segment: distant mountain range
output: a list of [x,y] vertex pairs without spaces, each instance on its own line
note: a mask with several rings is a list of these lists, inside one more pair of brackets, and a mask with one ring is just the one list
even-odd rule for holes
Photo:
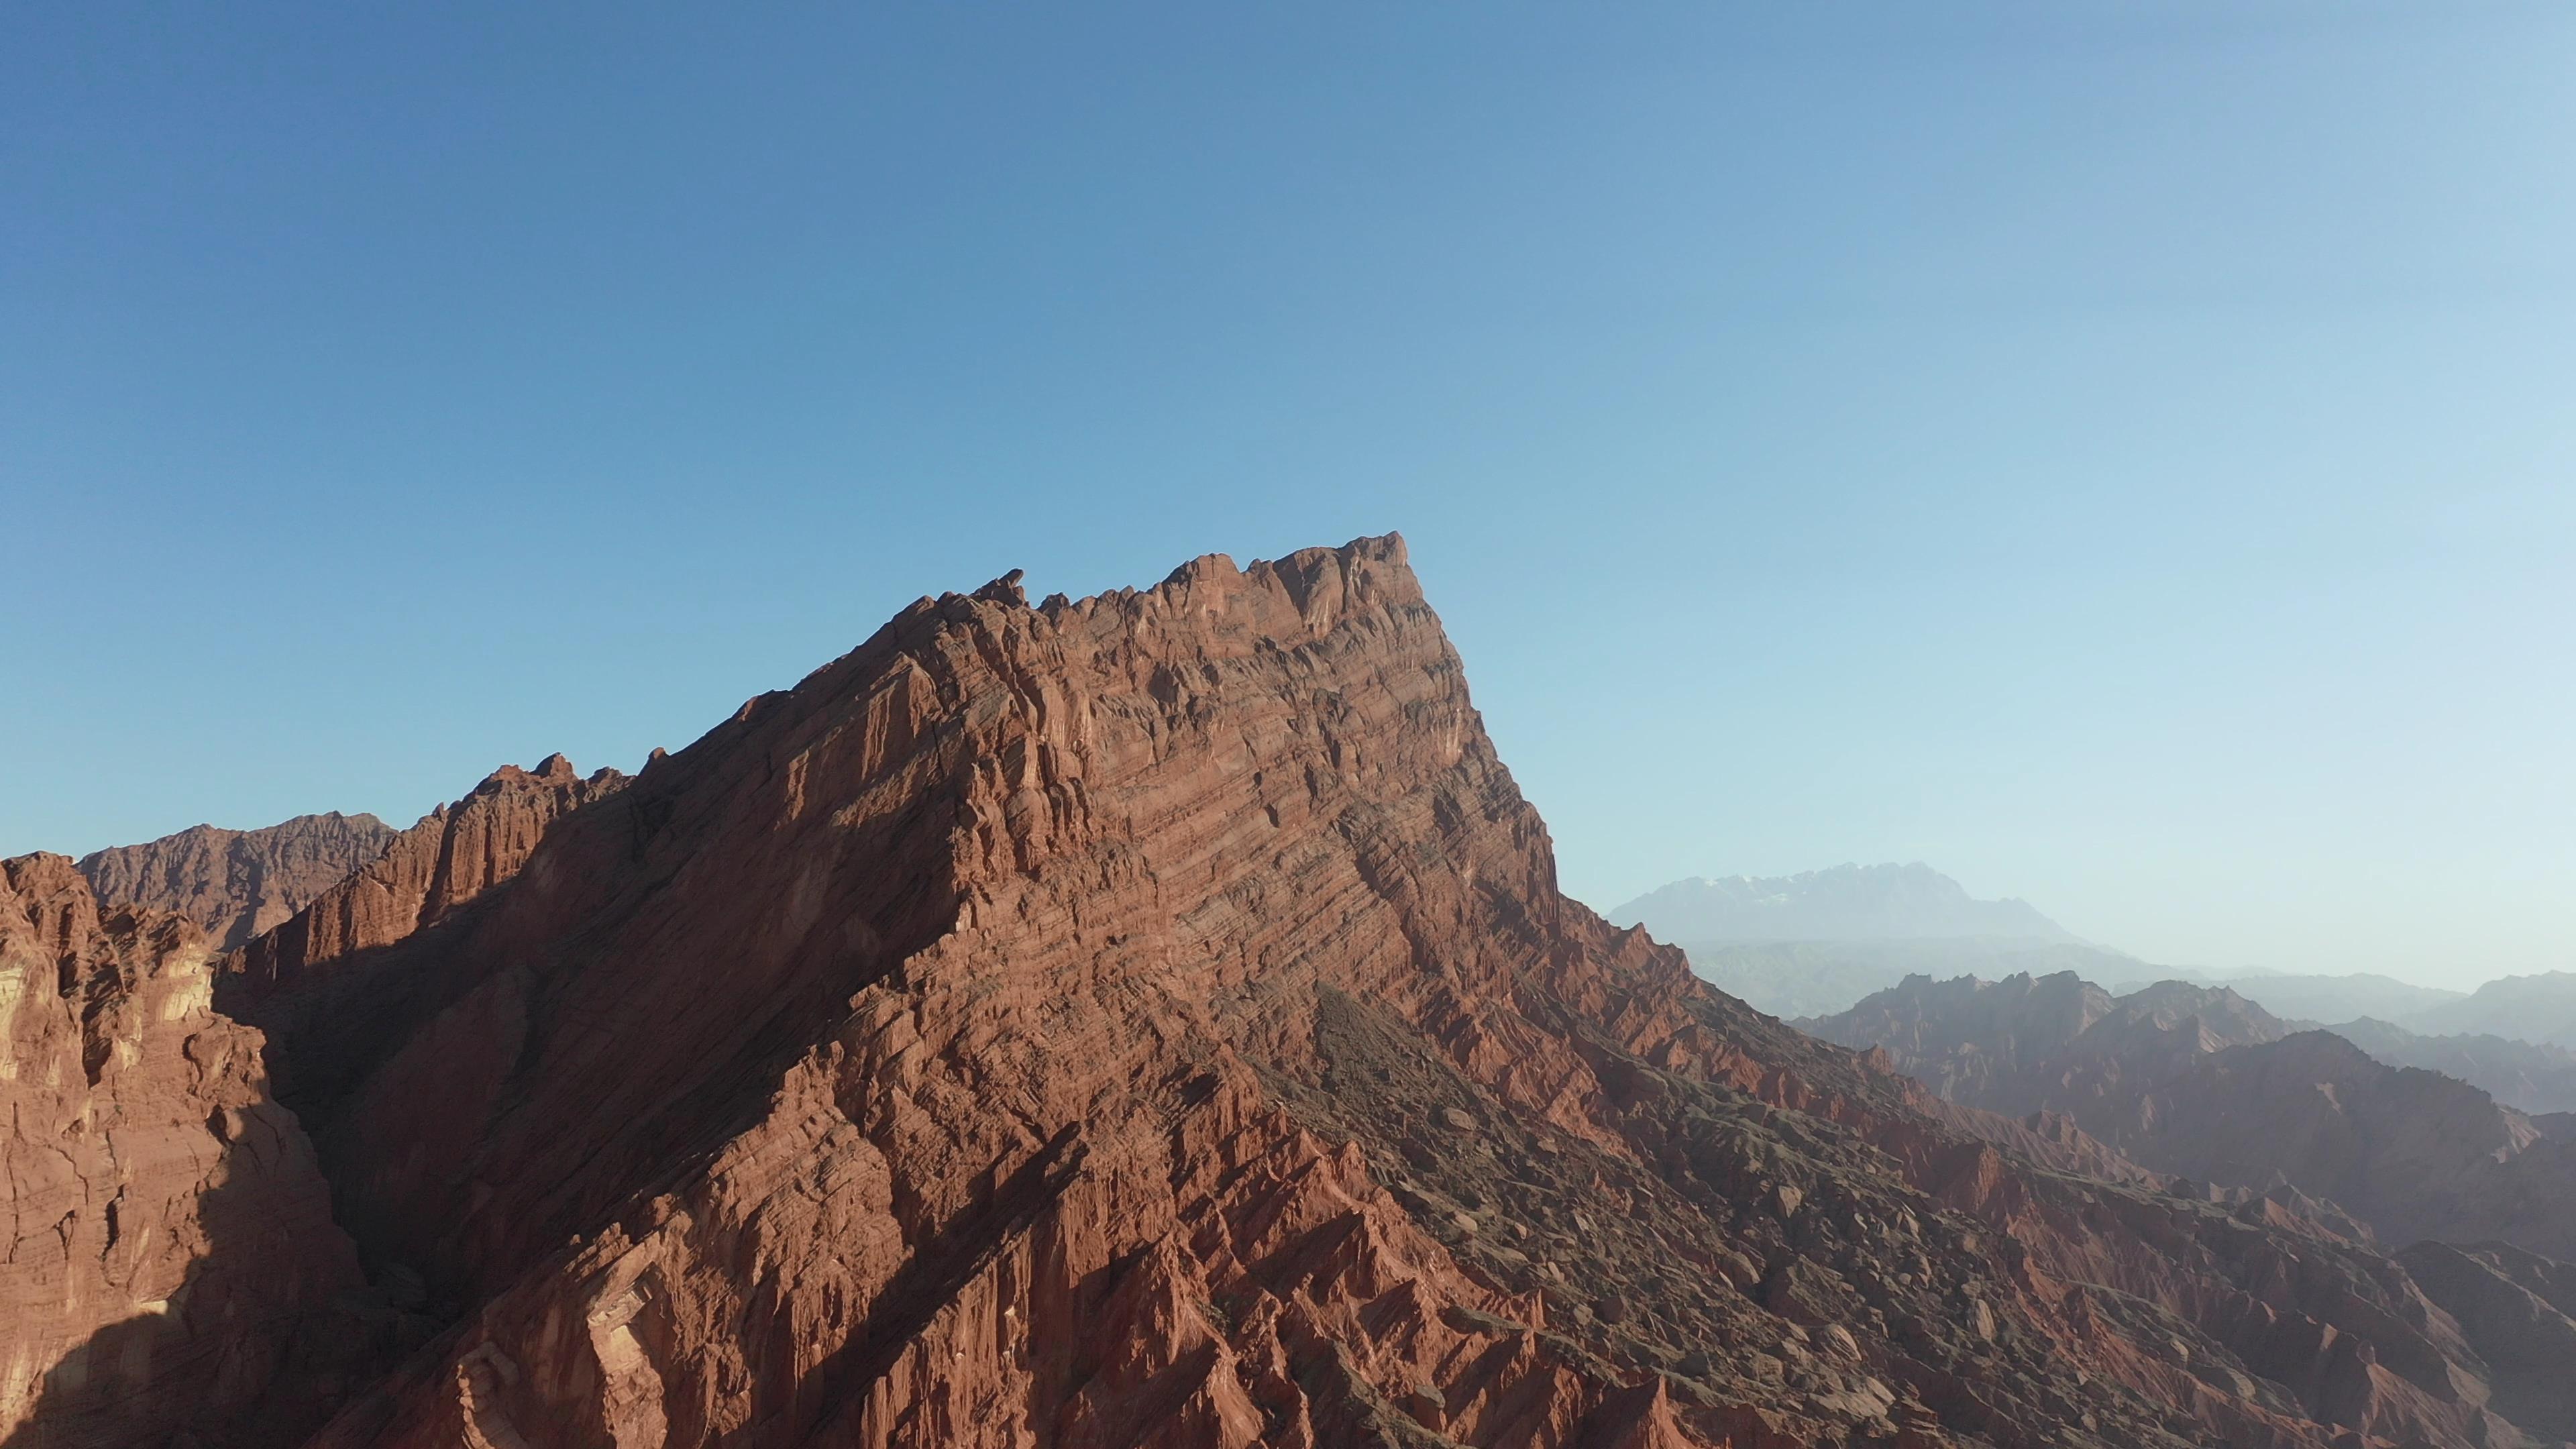
[[2282,1018],[2321,1022],[2371,1018],[2390,1022],[2411,1021],[2427,1009],[2466,999],[2467,993],[2418,985],[2380,974],[2304,975],[2272,971],[2220,972],[2138,963],[2132,975],[2101,977],[2115,994],[2127,994],[2160,981],[2181,980],[2204,986],[2232,989]]
[[1661,939],[1679,942],[1766,941],[1871,941],[1990,937],[2074,943],[2077,938],[2022,900],[1976,900],[1955,880],[1918,862],[1867,866],[1850,864],[1783,877],[1690,878],[1677,881],[1623,904],[1607,914],[1615,925],[1643,924]]
[[1785,1019],[1832,1014],[1915,973],[1944,978],[1965,975],[1993,978],[2022,973],[2042,975],[2071,971],[2092,978],[2119,976],[2142,968],[2134,959],[2091,945],[2002,936],[1897,940],[1750,942],[1742,941],[1679,941],[1697,974],[1759,1009]]
[[1852,864],[1780,877],[1691,878],[1673,882],[1609,911],[1614,924],[1645,926],[1654,937],[1681,946],[1700,975],[1762,1010],[1785,1018],[1833,1013],[1918,971],[1936,975],[2077,972],[2099,977],[2121,977],[2146,968],[2131,958],[2084,942],[2022,900],[1976,900],[1955,880],[1920,863],[1863,866]]
[[[1889,1063],[1957,1104],[2039,1121],[2053,1113],[2144,1166],[2213,1184],[2259,1191],[2286,1186],[2358,1218],[2384,1241],[2504,1242],[2557,1257],[2576,1253],[2576,1230],[2559,1207],[2576,1188],[2576,1146],[2466,1081],[2380,1062],[2344,1036],[2283,1021],[2232,990],[2170,980],[2122,997],[2067,973],[1991,981],[1914,977],[1835,1016],[1797,1023],[1827,1041],[1883,1052]],[[2335,1212],[2306,1207],[2308,1215],[2332,1223]]]
[[2525,1042],[2491,1034],[2426,1035],[2369,1017],[2325,1027],[2387,1064],[2436,1071],[2476,1085],[2504,1103],[2535,1115],[2576,1112],[2576,1051],[2553,1044]]
[[2511,976],[2488,982],[2471,994],[2398,1019],[2400,1024],[2420,1032],[2486,1034],[2576,1048],[2576,972],[2559,971],[2527,976]]
[[2300,974],[2260,969],[2228,971],[2155,964],[2082,939],[2021,899],[1978,900],[1954,879],[1920,863],[1842,866],[1779,877],[1686,878],[1637,897],[1605,913],[1615,925],[1642,925],[1658,939],[1682,947],[1700,975],[1759,1009],[1786,1018],[1832,1016],[1912,975],[1993,979],[2071,972],[2121,998],[2170,980],[2232,991],[2286,1023],[2333,1025],[2389,1062],[2445,1071],[2532,1111],[2568,1110],[2576,1089],[2561,1085],[2559,1055],[2518,1051],[2525,1044],[2576,1051],[2576,971],[2501,978],[2470,992],[2423,986],[2378,973]]

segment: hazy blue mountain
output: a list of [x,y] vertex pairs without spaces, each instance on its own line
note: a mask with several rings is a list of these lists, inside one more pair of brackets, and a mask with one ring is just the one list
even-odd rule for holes
[[2424,1035],[2384,1021],[2366,1018],[2325,1027],[2386,1064],[2437,1071],[2483,1089],[2500,1101],[2531,1114],[2576,1112],[2576,1052],[2562,1046],[2513,1040],[2497,1035]]
[[2488,1034],[2521,1041],[2576,1047],[2576,973],[2561,971],[2528,976],[2507,977],[2486,983],[2470,995],[2398,1018],[2399,1025],[2427,1034]]
[[1908,975],[2001,977],[2022,973],[2040,977],[2070,971],[2095,980],[2141,969],[2138,962],[2119,953],[2076,942],[2046,942],[2023,937],[1972,937],[1866,941],[1814,942],[1679,941],[1698,975],[1765,1012],[1785,1018],[1824,1016],[1843,1011],[1865,997],[1901,983]]
[[2194,984],[2231,989],[2279,1017],[2317,1022],[2337,1022],[2367,1018],[2410,1025],[2422,1011],[2465,999],[2465,993],[2421,986],[2378,974],[2300,975],[2269,971],[2217,972],[2155,966],[2111,981],[2110,990],[2123,995],[2161,980],[2185,980]]
[[1676,881],[1607,912],[1615,925],[1642,924],[1659,939],[1676,942],[1777,941],[1868,941],[1990,937],[2073,943],[2077,938],[2022,900],[1976,900],[1956,881],[1920,863],[1843,866],[1782,877],[1692,878]]

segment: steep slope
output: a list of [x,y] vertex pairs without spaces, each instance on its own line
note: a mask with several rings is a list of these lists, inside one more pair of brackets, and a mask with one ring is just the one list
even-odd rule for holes
[[2010,1115],[2045,1112],[2067,1115],[2086,1133],[2148,1167],[2223,1184],[2261,1188],[2282,1180],[2357,1215],[2385,1239],[2401,1243],[2428,1237],[2460,1242],[2499,1238],[2561,1256],[2576,1255],[2576,1214],[2548,1207],[2571,1181],[2571,1145],[2545,1141],[2528,1119],[2468,1084],[2430,1072],[2390,1067],[2333,1033],[2293,1030],[2229,990],[2169,981],[2121,998],[2074,977],[1935,983],[1918,977],[1834,1017],[1802,1023],[1827,1041],[1883,1051],[1890,1063],[1954,1101]]
[[271,1045],[366,1260],[421,1279],[448,1332],[344,1409],[317,1445],[1890,1445],[2519,1444],[2566,1432],[2523,1359],[2486,1358],[2398,1264],[2271,1203],[2225,1204],[2037,1169],[1970,1131],[2051,1149],[2044,1136],[1952,1107],[1695,982],[1680,955],[1560,897],[1545,829],[1496,759],[1396,540],[1253,565],[1202,558],[1155,589],[1029,608],[1013,580],[915,605],[854,652],[551,821],[534,847],[461,908],[368,914],[383,927],[335,953],[255,947],[225,984],[227,1004],[286,1031]]
[[1838,941],[1982,937],[2071,942],[2076,938],[2022,900],[1975,900],[1959,883],[1919,862],[1911,864],[1846,865],[1779,878],[1734,877],[1681,879],[1626,903],[1607,913],[1613,923],[1644,926],[1670,941]]
[[375,816],[332,813],[297,817],[264,829],[240,831],[201,825],[151,842],[99,851],[81,859],[77,866],[101,901],[137,904],[186,916],[205,930],[219,952],[232,950],[293,916],[325,891],[376,857],[395,833]]
[[367,1313],[352,1247],[331,1223],[328,1195],[302,1131],[264,1088],[259,1034],[210,1010],[211,964],[202,929],[179,914],[126,904],[103,907],[67,857],[35,855],[0,862],[0,1165],[5,1175],[9,1230],[0,1270],[0,1444],[61,1449],[170,1443],[182,1431],[202,1443],[290,1444],[332,1408],[329,1380],[386,1346],[387,1315]]

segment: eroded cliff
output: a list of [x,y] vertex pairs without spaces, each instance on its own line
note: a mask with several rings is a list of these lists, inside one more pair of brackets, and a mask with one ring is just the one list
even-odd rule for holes
[[327,1192],[303,1132],[267,1092],[259,1034],[212,1011],[213,962],[203,930],[181,915],[130,905],[102,906],[69,858],[38,854],[0,862],[0,1162],[8,1206],[7,1252],[0,1268],[0,1444],[48,1449],[169,1443],[175,1431],[214,1443],[293,1443],[337,1405],[349,1366],[369,1354],[378,1325],[338,1299],[361,1288],[352,1246],[333,1224]]

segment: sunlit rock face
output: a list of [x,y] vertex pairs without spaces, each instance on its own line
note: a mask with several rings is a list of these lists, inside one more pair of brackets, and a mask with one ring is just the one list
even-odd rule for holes
[[212,1012],[214,964],[203,929],[176,913],[129,905],[103,907],[68,858],[35,854],[0,863],[0,1109],[10,1220],[8,1257],[0,1268],[0,1442],[67,1446],[163,1443],[176,1424],[289,1442],[324,1416],[338,1397],[331,1381],[348,1345],[307,1339],[334,1314],[334,1298],[361,1286],[354,1253],[331,1219],[328,1193],[300,1127],[266,1090],[259,1033]]

